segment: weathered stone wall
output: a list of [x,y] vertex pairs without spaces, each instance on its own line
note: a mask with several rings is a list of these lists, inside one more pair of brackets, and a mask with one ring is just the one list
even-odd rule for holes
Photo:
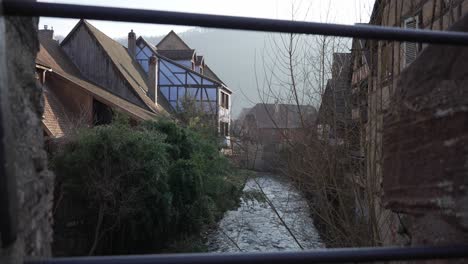
[[[401,75],[392,100],[392,104],[384,117],[383,136],[383,175],[384,201],[387,207],[409,215],[412,221],[408,228],[412,236],[412,245],[429,245],[464,244],[468,243],[468,163],[468,93],[468,47],[440,46],[433,45],[426,48],[420,55]],[[468,14],[456,24],[452,30],[468,32]]]
[[23,263],[25,256],[50,256],[51,252],[50,244],[52,239],[51,216],[53,181],[53,174],[47,170],[47,156],[44,150],[43,133],[41,126],[41,119],[43,108],[41,89],[36,86],[34,59],[38,50],[37,30],[38,18],[0,17],[0,72],[0,96],[2,103],[1,113],[2,145],[0,150],[6,166],[0,166],[0,168],[8,167],[8,169],[0,172],[1,176],[15,181],[16,188],[9,188],[17,205],[11,211],[17,220],[17,236],[15,242],[8,244],[2,243],[0,251],[0,263]]
[[[381,199],[383,194],[382,187],[383,176],[382,139],[382,134],[384,130],[384,124],[383,115],[393,103],[392,97],[401,73],[405,70],[404,53],[404,43],[391,41],[371,41],[369,45],[371,74],[368,91],[368,122],[366,126],[367,160],[367,167],[368,183],[375,192],[376,208],[380,215],[381,237],[382,243],[388,245],[409,243],[407,235],[401,233],[406,227],[401,221],[402,217],[384,209]],[[437,30],[446,30],[468,12],[468,0],[460,0],[447,1],[441,0],[416,0],[412,1],[402,0],[382,0],[377,2],[371,21],[372,24],[395,27],[402,27],[405,19],[417,16],[419,20],[418,28]],[[419,45],[420,52],[426,45]]]

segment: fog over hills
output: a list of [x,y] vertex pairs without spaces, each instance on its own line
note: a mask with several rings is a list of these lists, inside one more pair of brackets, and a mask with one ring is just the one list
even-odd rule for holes
[[[255,76],[255,56],[260,57],[268,39],[272,35],[266,33],[241,31],[209,29],[208,30],[195,29],[178,34],[191,48],[196,49],[198,55],[205,55],[205,61],[210,67],[230,88],[234,93],[232,100],[234,118],[238,115],[242,108],[251,106],[259,101],[256,85]],[[164,36],[143,36],[146,40],[153,44],[157,44]],[[127,39],[116,39],[125,46],[127,45]],[[257,67],[257,71],[261,72],[264,71]]]

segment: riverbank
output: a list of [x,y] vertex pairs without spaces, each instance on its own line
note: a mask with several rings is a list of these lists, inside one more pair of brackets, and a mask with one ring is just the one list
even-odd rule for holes
[[245,185],[246,187],[247,180],[256,177],[256,173],[248,170],[236,169],[234,173],[224,179],[241,192],[239,192],[234,195],[234,198],[231,196],[230,200],[235,200],[236,202],[228,211],[218,215],[214,222],[203,226],[200,232],[184,239],[180,239],[175,242],[165,249],[158,253],[203,253],[210,252],[210,249],[208,245],[209,237],[218,227],[219,222],[223,219],[224,215],[230,210],[234,210],[238,209],[241,205],[243,200]]
[[172,122],[163,120],[147,122],[132,126],[124,116],[107,125],[82,129],[51,153],[51,167],[56,175],[54,201],[54,235],[53,252],[55,256],[114,255],[162,253],[180,243],[200,236],[207,225],[213,224],[223,216],[226,211],[238,206],[245,180],[240,171],[232,166],[228,159],[219,152],[218,139],[211,134],[184,127]]

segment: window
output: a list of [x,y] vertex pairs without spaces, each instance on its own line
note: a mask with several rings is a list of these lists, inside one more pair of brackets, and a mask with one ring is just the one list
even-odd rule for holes
[[229,109],[229,95],[225,93],[221,92],[221,106],[224,108]]
[[221,93],[221,106],[224,107],[225,101],[224,103],[225,98],[224,97],[224,93]]
[[226,109],[229,109],[229,95],[226,94]]
[[[407,66],[411,64],[416,58],[418,54],[419,49],[418,45],[420,44],[416,43],[405,42],[404,45],[404,55],[403,53],[404,61],[404,66]],[[407,29],[418,29],[419,27],[419,16],[416,16],[408,18],[404,21],[404,28]]]
[[225,122],[220,122],[220,133],[221,135],[226,137],[229,136],[229,123]]

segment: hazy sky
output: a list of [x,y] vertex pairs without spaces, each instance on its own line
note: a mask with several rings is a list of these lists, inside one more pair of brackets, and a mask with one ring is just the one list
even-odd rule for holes
[[[321,21],[348,24],[359,22],[368,22],[369,17],[373,4],[375,0],[38,0],[44,2],[51,2],[75,4],[110,6],[162,10],[215,14],[266,18],[287,19],[291,19],[292,9],[293,4],[296,8],[294,20]],[[153,36],[165,34],[171,30],[178,32],[186,31],[189,27],[153,25],[133,23],[121,23],[102,21],[93,21],[93,24],[102,31],[113,38],[126,37],[127,33],[132,29],[139,35]],[[40,18],[40,29],[45,25],[51,26],[55,29],[55,34],[64,36],[68,34],[78,20],[74,19],[64,19]]]

